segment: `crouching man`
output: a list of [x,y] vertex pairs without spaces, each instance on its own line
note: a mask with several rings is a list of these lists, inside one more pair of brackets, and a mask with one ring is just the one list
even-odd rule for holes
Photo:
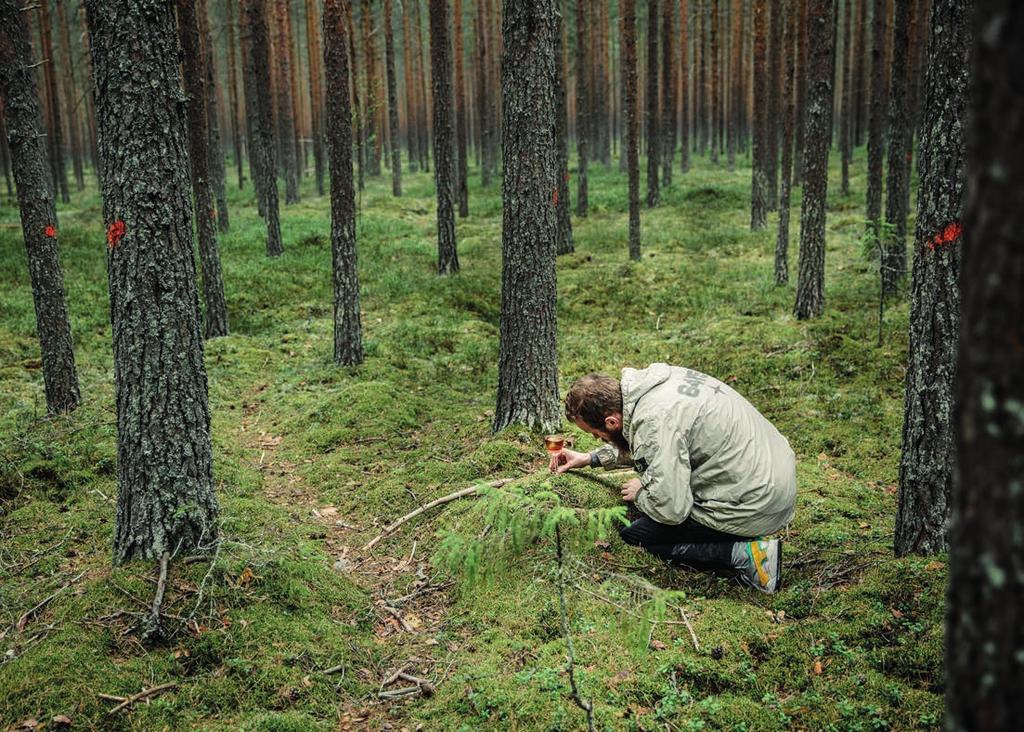
[[550,470],[560,473],[580,467],[633,467],[640,475],[621,486],[622,499],[633,503],[644,514],[620,531],[622,538],[674,564],[732,574],[744,584],[770,594],[781,586],[781,541],[763,538],[785,527],[794,515],[796,490],[795,456],[786,438],[741,395],[717,379],[690,369],[656,363],[643,370],[623,368],[621,380],[597,373],[580,378],[572,385],[565,399],[566,417],[583,430],[609,444],[589,454],[564,449],[552,456]]

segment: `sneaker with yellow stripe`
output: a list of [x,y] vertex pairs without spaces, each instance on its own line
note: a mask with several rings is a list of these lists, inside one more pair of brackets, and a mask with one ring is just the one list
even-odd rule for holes
[[755,540],[747,542],[740,542],[733,545],[733,564],[739,571],[738,578],[741,583],[765,593],[773,593],[779,589],[781,582],[781,542],[777,539],[770,540]]

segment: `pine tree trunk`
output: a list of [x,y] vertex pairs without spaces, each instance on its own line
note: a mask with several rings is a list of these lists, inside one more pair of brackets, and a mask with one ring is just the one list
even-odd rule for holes
[[867,84],[867,72],[866,67],[868,60],[866,36],[867,36],[867,7],[869,0],[856,0],[857,4],[856,39],[854,53],[855,68],[853,85],[854,89],[853,120],[853,148],[863,146],[866,127],[865,118],[865,113],[867,106],[865,95],[865,88]]
[[736,154],[739,143],[739,121],[743,104],[741,79],[742,75],[742,60],[743,4],[742,0],[732,0],[731,11],[732,16],[731,51],[731,63],[730,82],[724,87],[731,96],[731,106],[727,121],[727,156],[728,168],[731,173],[735,170]]
[[267,230],[267,255],[273,257],[283,254],[279,217],[275,134],[274,130],[271,91],[271,77],[269,55],[269,34],[266,7],[267,0],[245,0],[246,30],[249,41],[249,68],[246,72],[251,81],[253,102],[250,120],[250,158],[254,161],[253,168],[254,176],[258,177],[256,184],[265,214]]
[[498,394],[493,426],[495,432],[513,424],[523,424],[535,429],[552,430],[560,423],[556,337],[556,296],[555,243],[557,228],[556,206],[552,204],[552,191],[557,190],[557,156],[555,136],[557,53],[560,43],[556,21],[555,0],[505,0],[503,11],[504,54],[502,72],[504,122],[503,155],[504,159],[502,241],[503,261]]
[[447,0],[429,0],[431,74],[433,97],[433,135],[437,205],[438,247],[438,271],[440,275],[453,274],[459,271],[455,231],[454,208],[455,165],[451,45],[449,33]]
[[489,61],[483,6],[482,2],[478,2],[475,19],[476,25],[476,44],[478,83],[478,106],[480,122],[480,134],[482,151],[481,158],[481,185],[485,187],[489,186],[491,181],[491,128],[489,117],[492,111],[486,71]]
[[775,211],[778,207],[778,193],[780,137],[780,126],[782,115],[780,100],[783,30],[782,0],[770,0],[771,15],[769,27],[768,76],[767,80],[768,96],[768,111],[766,133],[766,173],[768,185],[767,192],[768,211]]
[[205,86],[207,79],[203,60],[213,60],[203,53],[200,37],[198,13],[205,11],[205,2],[192,0],[176,0],[179,36],[182,52],[182,73],[186,98],[186,113],[192,188],[199,248],[204,300],[206,305],[205,338],[228,335],[229,329],[228,318],[217,238],[216,220],[210,172],[210,138],[206,125],[209,117],[206,104],[209,99]]
[[624,79],[626,133],[626,151],[629,187],[629,251],[631,260],[639,260],[641,256],[640,241],[639,172],[639,159],[638,140],[639,134],[637,88],[636,23],[635,0],[622,0],[622,71]]
[[334,310],[334,363],[348,367],[361,363],[364,359],[361,330],[355,220],[356,214],[352,156],[353,144],[353,127],[351,110],[349,65],[351,37],[349,31],[347,0],[325,0],[323,13],[324,61],[327,93],[327,142],[330,172],[332,266]]
[[412,21],[411,17],[410,3],[406,0],[402,4],[403,42],[403,72],[405,85],[406,107],[406,132],[409,168],[411,173],[416,173],[419,165],[418,134],[418,100],[414,83],[415,73],[415,56],[411,38],[410,26]]
[[556,157],[556,184],[554,190],[554,200],[556,212],[556,255],[574,253],[573,231],[571,222],[568,157],[568,119],[566,82],[565,35],[563,6],[564,0],[551,0],[556,8],[554,13],[555,31],[555,129],[554,133]]
[[85,189],[82,155],[82,144],[79,135],[80,128],[75,97],[75,87],[74,60],[71,53],[70,36],[65,0],[58,0],[57,5],[58,16],[57,21],[60,32],[61,55],[63,60],[62,88],[69,133],[69,140],[77,189],[81,191]]
[[851,21],[852,15],[851,11],[853,0],[843,0],[844,8],[844,33],[842,54],[843,60],[843,91],[841,105],[840,136],[841,156],[841,191],[844,196],[849,195],[850,191],[849,169],[852,156],[852,137],[851,104],[852,96],[851,83],[852,79],[851,66],[851,36],[852,32]]
[[767,218],[769,194],[769,175],[767,158],[769,154],[768,127],[769,91],[767,72],[767,33],[768,29],[767,0],[753,0],[752,7],[754,30],[753,52],[754,112],[751,211],[751,230],[761,230],[767,226]]
[[[220,133],[220,115],[218,109],[212,35],[210,31],[206,0],[193,0],[196,6],[195,13],[198,17],[201,48],[196,50],[202,53],[199,67],[205,76],[205,81],[203,87],[206,97],[204,108],[207,115],[206,130],[208,137],[208,162],[209,184],[216,202],[216,222],[221,232],[228,232],[230,225],[226,194],[226,176],[223,151]],[[225,312],[224,332],[216,335],[227,334],[227,321]],[[208,324],[207,337],[211,337]],[[204,282],[206,275],[206,270],[204,265]]]
[[275,29],[274,54],[277,82],[276,91],[278,130],[278,136],[282,158],[282,170],[285,183],[285,205],[297,203],[299,199],[299,186],[298,163],[294,144],[295,128],[294,102],[292,93],[291,76],[292,63],[288,16],[288,0],[274,0],[273,5],[274,25]]
[[235,22],[233,16],[234,1],[226,3],[226,19],[228,74],[229,99],[234,155],[239,189],[244,188],[244,182],[242,144],[241,136],[242,132],[242,126],[239,122],[240,109],[239,108],[237,70],[235,44]]
[[719,63],[718,59],[720,39],[719,26],[719,13],[718,0],[710,0],[711,4],[710,11],[710,136],[711,162],[717,165],[718,161],[720,142],[718,134],[719,74]]
[[647,168],[647,185],[646,204],[649,208],[657,206],[660,202],[659,173],[659,123],[658,114],[659,110],[658,59],[658,0],[648,0],[646,107],[645,120],[646,124]]
[[366,104],[364,129],[368,147],[367,169],[370,176],[379,176],[381,172],[382,140],[382,126],[379,122],[382,104],[381,97],[381,86],[377,66],[377,56],[376,39],[373,28],[373,0],[364,0],[362,11],[362,34],[366,80]]
[[365,190],[365,178],[367,163],[369,156],[364,120],[366,116],[365,110],[361,105],[359,90],[359,70],[358,61],[359,55],[356,48],[355,25],[353,15],[354,9],[351,0],[345,7],[349,41],[348,45],[351,74],[351,96],[353,111],[353,121],[356,139],[355,146],[357,153],[357,170],[358,190]]
[[454,45],[456,125],[457,181],[456,186],[460,218],[469,216],[468,197],[468,174],[467,115],[463,55],[464,51],[462,21],[462,0],[454,0],[454,27],[455,41]]
[[919,186],[910,311],[910,331],[898,508],[895,530],[895,554],[932,554],[946,550],[950,490],[953,478],[954,458],[953,402],[957,341],[960,325],[960,225],[964,193],[964,130],[968,89],[971,0],[937,0],[934,5],[918,168]]
[[695,151],[702,156],[706,155],[707,147],[706,100],[706,37],[705,4],[711,0],[695,0],[695,5],[694,70],[695,85],[693,102],[694,112]]
[[793,181],[792,186],[797,187],[803,185],[804,170],[805,132],[807,128],[809,51],[808,36],[808,0],[797,0],[797,9],[799,26],[797,92],[797,112],[795,136]]
[[905,271],[906,261],[907,208],[909,180],[907,174],[906,158],[911,154],[910,150],[908,57],[909,51],[909,4],[905,2],[896,3],[893,30],[893,56],[891,66],[892,75],[889,116],[889,143],[886,194],[886,210],[887,232],[881,265],[882,291],[886,297],[896,294],[898,283]]
[[831,62],[832,18],[834,0],[806,0],[807,16],[808,60],[807,77],[809,106],[806,113],[804,188],[801,213],[801,227],[797,290],[795,314],[799,320],[821,315],[824,307],[824,274],[826,207],[829,140],[831,131],[833,70]]
[[[779,224],[775,258],[775,280],[777,285],[788,284],[788,257],[793,146],[794,130],[796,116],[795,101],[795,38],[797,27],[795,13],[786,12],[787,20],[782,58],[784,77],[783,81],[781,110],[784,116],[783,123],[779,212]],[[793,4],[793,0],[788,0],[787,5]]]
[[[105,111],[99,118],[104,219],[107,224],[109,277],[118,428],[118,499],[114,546],[114,562],[158,558],[165,552],[189,554],[216,540],[218,508],[212,473],[210,417],[196,287],[188,185],[188,160],[173,7],[162,0],[86,0],[97,108]],[[126,42],[120,29],[131,28],[131,40]]]
[[872,64],[869,109],[868,140],[867,199],[866,215],[867,223],[867,232],[873,241],[881,243],[881,212],[884,145],[883,141],[885,112],[883,104],[885,93],[884,12],[885,0],[873,0],[872,44],[871,59]]
[[[317,0],[306,0],[306,25],[310,96],[310,124],[314,163],[314,172],[318,195],[322,196],[325,192],[324,179],[324,163],[323,124],[322,120],[324,97],[322,87],[320,64],[322,58],[319,43],[319,31],[321,26],[317,18]],[[351,170],[351,150],[349,160]]]
[[588,213],[588,156],[592,130],[590,108],[590,63],[588,63],[588,41],[587,28],[590,21],[586,16],[587,0],[576,0],[576,29],[577,33],[576,54],[576,129],[577,151],[577,198],[576,213],[578,217],[585,218]]
[[41,2],[36,6],[39,10],[40,44],[41,62],[44,72],[46,107],[48,111],[48,136],[51,172],[55,192],[59,191],[62,203],[70,203],[64,148],[62,119],[56,81],[56,72],[52,42],[52,26],[49,11],[49,2]]
[[676,108],[675,89],[676,85],[674,63],[675,59],[674,52],[674,0],[663,0],[662,35],[662,126],[661,132],[662,186],[669,187],[672,182],[672,171],[676,141]]
[[[958,476],[953,489],[953,511],[946,640],[946,722],[948,730],[982,732],[1017,729],[1024,714],[1021,609],[1024,598],[1024,540],[1021,533],[1024,497],[1020,489],[1024,466],[1024,445],[1020,405],[1024,403],[1021,346],[1024,341],[1024,259],[1018,237],[1024,222],[1020,183],[1024,170],[1021,142],[1024,132],[1020,72],[1024,64],[1024,7],[1010,0],[977,0],[974,24],[971,119],[969,126],[968,179],[963,248],[963,328],[960,335],[955,416]],[[945,2],[938,1],[936,9],[945,16]]]
[[57,241],[58,223],[46,152],[41,133],[43,129],[35,67],[29,36],[29,24],[20,0],[0,0],[0,97],[3,101],[3,117],[16,187],[36,316],[47,405],[49,413],[69,412],[81,402]]
[[423,26],[420,8],[420,0],[412,0],[415,13],[415,23],[414,28],[416,35],[416,45],[418,53],[418,72],[420,107],[420,121],[418,128],[420,139],[418,146],[421,154],[420,166],[425,173],[430,171],[430,145],[428,141],[430,134],[430,121],[427,114],[428,102],[427,90],[428,86],[426,80],[427,75],[426,64],[423,47]]
[[689,100],[691,92],[689,81],[690,75],[689,10],[688,0],[680,0],[679,10],[680,24],[680,68],[681,86],[680,90],[681,102],[680,147],[680,172],[685,173],[689,171],[690,151],[690,104]]
[[394,37],[392,23],[392,0],[383,0],[383,18],[385,33],[385,62],[388,92],[388,106],[389,122],[391,133],[391,166],[393,195],[399,198],[402,194],[401,173],[401,148],[398,142],[399,138],[398,94],[394,52]]

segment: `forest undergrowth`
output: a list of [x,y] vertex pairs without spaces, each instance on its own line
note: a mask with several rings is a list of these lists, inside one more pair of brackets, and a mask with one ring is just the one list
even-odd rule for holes
[[[60,208],[59,237],[84,405],[68,417],[46,418],[31,291],[16,208],[0,212],[0,728],[61,728],[105,730],[581,729],[586,717],[570,698],[552,541],[545,536],[513,547],[475,497],[462,498],[418,517],[364,551],[388,523],[431,500],[485,480],[512,478],[515,495],[551,490],[562,506],[585,511],[613,507],[618,499],[605,486],[573,476],[550,479],[540,436],[516,429],[490,435],[497,381],[501,256],[501,184],[483,190],[471,170],[470,218],[457,220],[461,274],[437,278],[432,174],[405,172],[405,196],[392,199],[388,178],[371,179],[361,197],[358,236],[366,363],[350,370],[331,363],[329,205],[305,179],[302,202],[281,209],[285,255],[268,260],[251,189],[230,185],[232,230],[220,239],[232,335],[206,343],[221,540],[199,558],[171,561],[162,642],[143,644],[138,630],[155,590],[152,564],[110,565],[116,494],[116,443],[110,327],[101,203],[94,185]],[[641,262],[628,261],[625,175],[591,165],[589,218],[573,220],[576,251],[558,261],[558,344],[562,390],[581,374],[665,361],[705,371],[733,385],[782,430],[799,456],[797,514],[785,537],[784,590],[761,597],[727,580],[670,569],[611,535],[601,540],[571,531],[566,540],[566,599],[580,695],[592,701],[598,729],[675,730],[931,730],[941,725],[945,557],[894,559],[892,551],[907,339],[906,298],[889,304],[878,347],[878,271],[862,243],[864,176],[853,176],[851,196],[829,193],[825,316],[803,323],[792,317],[798,244],[799,191],[794,200],[789,286],[774,285],[775,214],[764,232],[749,232],[750,168],[729,172],[702,161],[662,192],[662,205],[643,212]],[[470,561],[475,577],[435,560],[454,537],[481,553]],[[166,684],[174,685],[116,710],[118,700]],[[651,586],[676,591],[657,615]],[[565,426],[585,450],[592,438]]]

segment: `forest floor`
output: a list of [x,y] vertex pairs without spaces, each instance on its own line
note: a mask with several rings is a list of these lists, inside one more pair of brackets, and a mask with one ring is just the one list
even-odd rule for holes
[[[220,544],[199,560],[171,562],[163,643],[144,645],[137,631],[157,582],[153,564],[110,565],[116,494],[116,444],[111,346],[101,202],[93,186],[59,209],[61,248],[84,405],[70,416],[46,419],[32,299],[16,208],[0,212],[0,729],[57,729],[63,714],[77,730],[581,729],[586,717],[570,698],[551,540],[513,549],[470,497],[418,517],[366,552],[362,548],[384,525],[430,500],[481,481],[514,476],[522,492],[552,488],[566,505],[592,509],[617,505],[610,490],[572,476],[550,480],[539,436],[515,429],[490,435],[496,393],[501,261],[500,183],[484,191],[472,177],[469,218],[457,220],[461,274],[437,278],[432,173],[405,174],[405,196],[395,201],[386,176],[367,182],[358,227],[366,364],[352,370],[333,367],[328,203],[305,179],[302,202],[282,209],[285,255],[268,260],[250,186],[239,192],[231,176],[231,231],[220,239],[232,335],[206,343],[215,472],[221,507]],[[625,176],[592,165],[590,217],[573,222],[577,251],[558,260],[559,366],[563,390],[580,374],[664,361],[689,366],[727,380],[781,429],[799,456],[797,516],[786,535],[784,590],[766,597],[722,579],[670,569],[617,539],[567,538],[568,608],[580,694],[593,701],[599,730],[931,730],[941,725],[945,557],[896,559],[891,555],[906,353],[907,307],[904,297],[887,311],[878,347],[877,266],[861,242],[864,178],[854,176],[851,196],[829,193],[825,316],[806,323],[792,318],[794,287],[773,284],[776,215],[763,233],[748,231],[750,171],[745,162],[733,173],[699,159],[642,218],[643,260],[628,261]],[[444,531],[480,540],[490,548],[473,580],[435,561]],[[394,675],[399,672],[431,682],[433,695],[379,696],[417,683]],[[658,622],[648,584],[679,591]],[[164,684],[174,685],[120,710],[102,694],[125,698]],[[795,281],[799,202],[794,201],[790,262]],[[592,439],[567,427],[585,450]],[[690,619],[699,649],[678,614]]]

